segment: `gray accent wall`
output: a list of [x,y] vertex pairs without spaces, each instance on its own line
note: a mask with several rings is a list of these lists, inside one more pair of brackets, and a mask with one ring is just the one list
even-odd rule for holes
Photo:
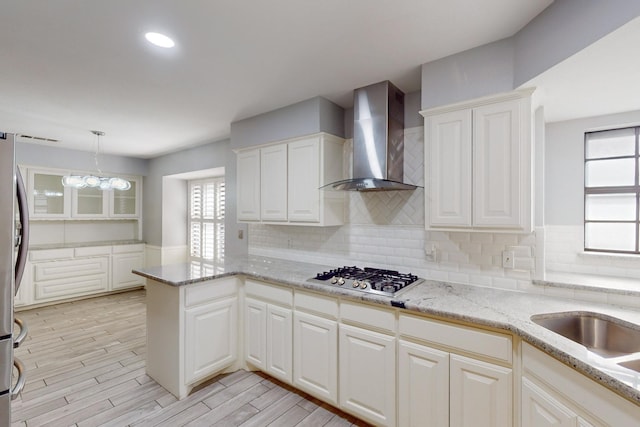
[[634,0],[556,0],[514,36],[515,44],[515,72],[514,87],[518,87],[545,71],[581,50],[640,15],[640,1]]
[[[187,193],[186,182],[170,178],[172,175],[221,167],[225,167],[226,202],[225,235],[225,254],[230,255],[247,254],[247,240],[237,238],[240,229],[246,237],[246,225],[236,223],[236,159],[231,147],[230,139],[164,155],[150,160],[149,173],[145,178],[144,217],[143,225],[145,238],[148,244],[156,246],[178,246],[187,244],[186,223]],[[183,202],[170,204],[167,195],[172,197],[182,198]],[[171,189],[175,189],[177,193],[170,193]]]
[[528,81],[581,50],[640,15],[640,1],[630,0],[557,0],[542,12],[512,37],[501,40],[430,62],[422,65],[422,95],[421,104],[423,109],[445,105],[466,100],[508,91],[524,86]]
[[230,129],[231,145],[233,149],[245,148],[270,142],[321,132],[326,132],[340,137],[344,136],[343,108],[321,97],[316,97],[259,115],[231,123]]
[[424,64],[422,68],[422,92],[421,103],[422,109],[430,108],[512,90],[514,78],[514,44],[513,39],[509,38],[485,45]]
[[[16,160],[19,165],[23,165],[38,166],[47,168],[66,169],[84,171],[95,171],[95,153],[93,152],[75,150],[29,143],[18,142],[16,145]],[[106,173],[136,175],[146,175],[148,170],[149,160],[137,158],[104,154],[100,154],[98,158],[98,163],[102,171]]]
[[616,114],[551,123],[546,124],[545,133],[544,163],[545,177],[545,225],[583,225],[584,205],[584,132],[640,124],[640,111]]

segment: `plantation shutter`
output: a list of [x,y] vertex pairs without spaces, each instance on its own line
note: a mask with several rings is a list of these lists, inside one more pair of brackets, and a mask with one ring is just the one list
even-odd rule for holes
[[189,224],[190,256],[191,260],[212,261],[220,261],[224,259],[224,246],[225,188],[224,178],[214,178],[189,182]]

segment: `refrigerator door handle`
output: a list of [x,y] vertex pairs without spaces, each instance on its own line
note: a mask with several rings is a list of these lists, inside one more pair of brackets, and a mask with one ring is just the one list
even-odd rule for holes
[[16,167],[17,205],[18,205],[20,224],[21,224],[20,231],[19,248],[15,268],[15,293],[17,293],[20,286],[25,267],[29,243],[29,219],[26,190],[22,176],[18,167]]
[[28,329],[26,323],[20,319],[18,318],[14,318],[14,323],[18,325],[20,327],[20,331],[18,335],[14,340],[14,344],[13,345],[14,348],[18,348],[22,343],[25,339],[28,333]]
[[24,366],[20,360],[14,357],[14,366],[18,371],[18,379],[14,388],[10,392],[11,396],[11,400],[15,400],[23,390],[26,382],[25,370]]

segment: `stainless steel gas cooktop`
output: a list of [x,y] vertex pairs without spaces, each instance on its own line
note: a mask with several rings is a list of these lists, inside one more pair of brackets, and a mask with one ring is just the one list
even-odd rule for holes
[[389,296],[394,296],[399,292],[413,285],[423,282],[423,280],[412,274],[408,273],[400,273],[397,271],[373,268],[367,267],[363,268],[347,266],[316,274],[316,277],[309,279],[310,282],[316,283],[320,283],[332,286],[341,287],[364,292]]

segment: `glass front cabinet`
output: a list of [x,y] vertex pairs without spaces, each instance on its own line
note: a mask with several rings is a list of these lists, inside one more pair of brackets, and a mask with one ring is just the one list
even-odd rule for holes
[[88,187],[77,189],[62,186],[62,178],[71,172],[40,169],[29,169],[27,186],[29,199],[30,216],[35,219],[86,219],[125,218],[134,219],[140,216],[140,200],[141,182],[139,177],[124,177],[131,182],[131,188],[127,190],[112,190],[104,191],[97,188]]
[[66,218],[70,217],[71,211],[71,188],[65,188],[62,184],[62,177],[66,175],[65,171],[58,172],[42,170],[29,169],[28,178],[28,191],[30,215],[33,218]]

